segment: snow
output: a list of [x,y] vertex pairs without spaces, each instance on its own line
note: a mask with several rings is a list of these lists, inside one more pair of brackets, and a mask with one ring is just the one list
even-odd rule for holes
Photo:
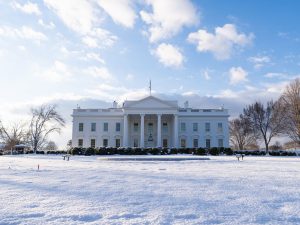
[[[300,158],[294,157],[245,157],[243,161],[239,161],[233,156],[208,156],[211,160],[179,161],[120,161],[102,160],[97,157],[74,156],[68,161],[63,161],[61,156],[23,155],[25,156],[0,156],[0,224],[300,224]],[[188,156],[174,156],[181,159]],[[39,164],[40,170],[36,170]]]

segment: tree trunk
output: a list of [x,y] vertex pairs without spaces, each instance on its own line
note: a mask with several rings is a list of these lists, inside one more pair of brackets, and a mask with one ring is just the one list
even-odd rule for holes
[[266,155],[269,155],[269,149],[268,145],[269,145],[267,141],[265,139],[265,145],[266,151]]

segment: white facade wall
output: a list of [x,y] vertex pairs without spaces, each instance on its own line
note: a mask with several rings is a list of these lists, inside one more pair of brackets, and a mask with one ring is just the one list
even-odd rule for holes
[[[150,96],[139,101],[126,101],[122,108],[100,109],[74,109],[72,114],[73,120],[73,126],[72,143],[73,147],[78,147],[78,140],[83,139],[83,147],[91,147],[91,139],[96,139],[96,147],[103,147],[103,139],[108,139],[108,146],[116,147],[116,139],[120,139],[120,145],[126,147],[134,147],[134,141],[136,138],[138,147],[163,147],[165,138],[169,147],[181,147],[183,138],[185,141],[185,147],[194,147],[194,139],[198,139],[198,147],[206,147],[206,139],[210,139],[210,147],[219,147],[219,139],[223,139],[223,147],[229,147],[228,110],[224,109],[198,109],[186,108],[188,109],[179,108],[176,101],[163,101],[152,96]],[[144,115],[144,138],[141,138],[141,114]],[[91,128],[91,123],[96,123],[96,131],[92,133]],[[210,132],[205,131],[205,123],[210,123]],[[198,131],[193,131],[193,123],[198,123]],[[84,127],[83,132],[79,131],[79,123],[83,123]],[[120,131],[116,132],[116,123],[120,123]],[[104,123],[108,123],[108,131],[104,131]],[[138,123],[138,129],[134,132],[134,123]],[[185,123],[185,130],[181,131],[181,123]],[[218,130],[218,123],[222,123],[222,130]],[[127,117],[127,129],[124,130],[125,120]],[[167,131],[164,130],[163,123],[167,123]],[[158,126],[159,116],[161,117],[161,122]],[[126,145],[125,137],[128,137],[127,146]],[[179,119],[175,125],[176,116]],[[152,129],[148,126],[152,123]],[[140,141],[144,141],[143,145]],[[176,126],[178,131],[176,133]]]

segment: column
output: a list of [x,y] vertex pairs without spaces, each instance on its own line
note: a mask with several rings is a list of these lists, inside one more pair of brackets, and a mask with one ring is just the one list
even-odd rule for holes
[[128,147],[128,115],[126,114],[124,114],[124,126],[123,135],[124,133],[123,138],[123,147]]
[[144,148],[144,116],[145,116],[144,114],[140,114],[141,118],[140,127],[141,131],[140,132],[140,147],[143,148]]
[[162,147],[161,142],[161,114],[157,114],[157,147]]
[[178,115],[176,114],[174,114],[174,147],[177,148],[178,148]]

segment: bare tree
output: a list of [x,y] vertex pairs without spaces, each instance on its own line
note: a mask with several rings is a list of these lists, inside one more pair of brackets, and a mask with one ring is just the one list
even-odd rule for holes
[[249,121],[249,125],[252,130],[258,133],[260,138],[264,141],[266,152],[268,155],[269,151],[269,144],[272,138],[281,134],[284,133],[285,122],[285,118],[283,117],[284,109],[279,101],[275,102],[269,101],[266,106],[259,102],[255,102],[254,104],[247,106],[244,110],[242,117],[248,121]]
[[41,148],[47,143],[47,139],[50,134],[55,132],[59,133],[61,132],[61,128],[65,126],[65,121],[62,117],[56,110],[56,105],[43,105],[39,107],[31,109],[32,118],[30,124],[30,139],[33,150],[35,152],[40,148]]
[[287,85],[283,94],[280,98],[281,103],[285,109],[283,116],[286,118],[286,122],[285,131],[288,136],[295,142],[299,145],[300,143],[300,79],[298,78],[297,78]]
[[5,147],[6,149],[10,149],[19,144],[26,144],[28,141],[28,132],[25,128],[26,124],[22,122],[11,124],[13,125],[8,126],[4,126],[2,122],[0,120],[0,139],[3,143],[4,141]]
[[242,150],[244,150],[247,146],[251,145],[256,144],[256,140],[257,136],[255,132],[253,131],[249,125],[249,121],[244,118],[240,116],[239,118],[234,119],[229,122],[230,140],[235,149]]

